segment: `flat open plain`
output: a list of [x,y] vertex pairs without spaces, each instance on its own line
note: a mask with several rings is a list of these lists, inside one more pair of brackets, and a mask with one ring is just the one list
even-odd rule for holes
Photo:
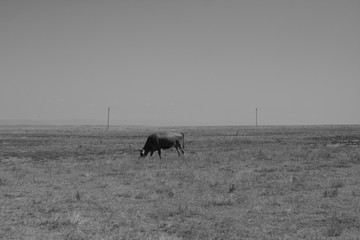
[[[0,134],[0,239],[181,239],[359,239],[360,233],[360,126],[291,126],[263,127],[183,127],[175,128],[113,127],[108,130],[97,126],[77,127],[68,126],[60,127],[1,126]],[[163,160],[159,159],[156,152],[152,158],[139,159],[136,149],[142,148],[148,135],[157,130],[172,130],[185,132],[185,156],[178,157],[175,149],[163,151]]]

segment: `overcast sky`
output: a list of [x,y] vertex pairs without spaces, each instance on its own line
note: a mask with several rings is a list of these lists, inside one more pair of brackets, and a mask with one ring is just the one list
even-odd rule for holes
[[107,108],[111,107],[111,122],[119,124],[173,125],[255,125],[255,108],[258,108],[259,124],[265,125],[320,124],[360,124],[360,0],[304,0],[300,1],[280,0],[129,0],[0,0],[0,119],[28,119],[44,121],[82,119],[107,123]]

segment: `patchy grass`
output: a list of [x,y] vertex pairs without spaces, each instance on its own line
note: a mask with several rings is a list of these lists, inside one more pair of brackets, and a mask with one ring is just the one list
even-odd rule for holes
[[139,159],[135,149],[141,148],[148,134],[158,128],[132,128],[122,127],[106,130],[100,127],[0,127],[1,145],[0,154],[0,235],[5,239],[221,239],[325,239],[333,238],[354,239],[360,235],[360,165],[359,126],[321,126],[317,127],[193,127],[169,129],[185,132],[186,152],[184,157],[179,158],[175,150],[164,151],[162,161],[158,157]]

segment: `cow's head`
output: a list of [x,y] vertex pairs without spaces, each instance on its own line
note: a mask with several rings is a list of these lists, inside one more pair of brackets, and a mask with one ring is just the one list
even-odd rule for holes
[[138,150],[140,153],[140,157],[145,157],[146,155],[145,154],[145,150],[143,149],[138,149]]

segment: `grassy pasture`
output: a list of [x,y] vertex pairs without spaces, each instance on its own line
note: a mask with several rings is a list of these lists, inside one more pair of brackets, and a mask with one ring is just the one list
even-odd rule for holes
[[148,135],[154,131],[166,129],[131,127],[120,127],[107,130],[97,127],[0,127],[0,239],[7,239],[205,239],[360,239],[360,126],[253,127],[189,127],[169,129],[185,132],[185,156],[179,159],[175,149],[165,150],[161,161],[156,152],[152,158],[139,159],[135,149],[142,148]]

